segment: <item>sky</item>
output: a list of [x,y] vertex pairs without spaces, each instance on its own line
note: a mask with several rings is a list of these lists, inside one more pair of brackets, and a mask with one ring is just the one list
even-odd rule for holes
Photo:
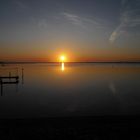
[[0,61],[35,61],[52,62],[59,61],[58,59],[61,54],[63,54],[67,57],[67,61],[77,62],[82,61],[140,61],[140,0],[0,0]]

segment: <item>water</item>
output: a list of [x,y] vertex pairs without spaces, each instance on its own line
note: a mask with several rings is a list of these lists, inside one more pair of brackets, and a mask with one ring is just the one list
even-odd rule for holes
[[[46,64],[25,64],[11,65],[3,67],[0,67],[0,75],[6,75],[10,70],[12,75],[16,75],[18,72],[19,78],[19,84],[4,84],[2,88],[0,99],[0,118],[31,118],[46,117],[69,116],[87,116],[120,115],[140,115],[140,64],[109,64],[87,63],[56,64],[52,63]],[[24,69],[22,72],[22,68]]]

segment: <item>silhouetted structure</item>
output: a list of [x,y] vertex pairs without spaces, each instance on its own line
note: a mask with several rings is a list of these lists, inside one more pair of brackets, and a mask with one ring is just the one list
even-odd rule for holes
[[[6,74],[9,76],[0,76],[0,80],[1,94],[2,97],[3,93],[3,86],[7,84],[14,84],[18,85],[19,81],[18,70],[18,68],[15,69],[16,71],[15,77],[14,75],[13,77],[11,72],[8,73],[10,74]],[[22,70],[22,84],[23,82],[24,75],[23,72],[23,68]]]
[[[10,76],[6,77],[0,77],[0,81],[1,89],[1,97],[3,93],[3,85],[8,84],[18,84],[19,82],[19,76],[9,77]],[[3,81],[6,79],[8,79],[8,81]],[[15,81],[11,81],[11,79],[13,80]]]

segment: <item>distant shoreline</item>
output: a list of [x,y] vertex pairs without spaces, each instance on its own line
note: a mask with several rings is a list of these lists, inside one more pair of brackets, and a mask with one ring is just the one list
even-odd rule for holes
[[[62,63],[60,62],[0,62],[0,65],[11,64],[38,64],[41,63],[39,64],[52,63]],[[130,64],[135,63],[140,63],[140,61],[136,62],[138,61],[133,62],[127,61],[121,61],[107,62],[102,61],[100,62],[64,62],[66,63],[70,63],[68,64],[73,63],[118,63],[120,64],[123,63],[121,64],[132,63]]]

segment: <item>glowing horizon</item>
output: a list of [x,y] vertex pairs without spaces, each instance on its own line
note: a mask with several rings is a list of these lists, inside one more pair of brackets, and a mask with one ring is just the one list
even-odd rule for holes
[[[0,61],[4,61],[15,62],[13,61],[20,62],[24,61],[27,62],[33,61],[38,62],[98,62],[103,61],[107,62],[114,61],[140,61],[140,58],[139,51],[135,52],[131,49],[129,52],[125,52],[125,50],[121,48],[117,49],[116,48],[112,48],[112,50],[101,51],[96,49],[94,50],[86,50],[76,51],[78,50],[72,51],[67,50],[69,51],[64,50],[66,53],[63,54],[63,59],[61,54],[62,48],[60,51],[58,50],[51,52],[48,53],[46,49],[46,51],[40,50],[40,52],[38,51],[24,51],[18,52],[18,50],[13,52],[9,50],[1,51],[0,54]],[[65,54],[67,54],[67,59]]]

